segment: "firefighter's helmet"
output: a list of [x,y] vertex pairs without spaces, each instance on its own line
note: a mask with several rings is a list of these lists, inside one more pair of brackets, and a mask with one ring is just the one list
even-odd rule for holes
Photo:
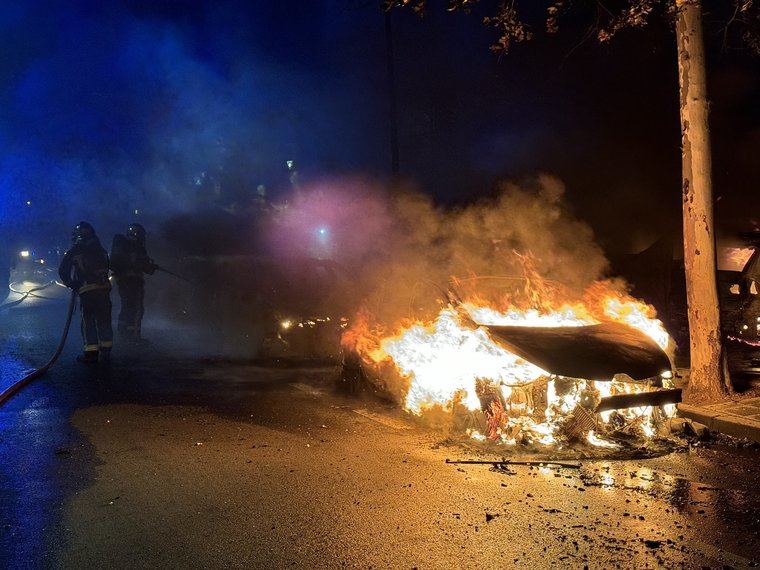
[[127,237],[136,241],[142,244],[145,242],[146,236],[146,230],[141,224],[137,223],[132,223],[128,228],[127,233]]
[[85,221],[82,221],[76,225],[72,233],[72,243],[77,244],[82,243],[87,241],[95,236],[95,231],[92,225]]

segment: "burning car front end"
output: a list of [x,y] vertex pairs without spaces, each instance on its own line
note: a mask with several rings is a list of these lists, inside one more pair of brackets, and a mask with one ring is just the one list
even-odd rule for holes
[[446,304],[433,319],[399,323],[390,335],[367,314],[360,315],[343,336],[344,347],[354,355],[349,362],[416,417],[449,417],[454,428],[477,440],[488,440],[505,445],[521,444],[558,448],[577,440],[594,447],[616,448],[621,435],[645,439],[655,437],[675,411],[674,401],[680,401],[680,392],[672,387],[671,339],[649,306],[599,282],[583,302],[528,308],[489,302],[473,297],[460,304]]

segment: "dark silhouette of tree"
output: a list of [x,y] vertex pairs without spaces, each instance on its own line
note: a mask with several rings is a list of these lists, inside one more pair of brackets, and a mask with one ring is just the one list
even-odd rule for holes
[[[682,192],[684,249],[690,341],[691,373],[686,396],[692,400],[719,398],[732,390],[721,332],[713,210],[712,171],[708,118],[709,104],[706,86],[706,72],[702,17],[702,0],[588,0],[574,5],[596,6],[596,21],[592,24],[599,42],[608,42],[620,31],[627,28],[643,28],[656,14],[668,18],[673,22],[676,34],[679,77],[682,150]],[[497,2],[480,2],[476,0],[448,0],[446,7],[449,11],[470,12],[476,4],[485,4],[488,15],[483,18],[483,24],[495,30],[497,39],[490,50],[504,56],[514,45],[532,40],[534,33],[532,27],[523,20],[517,0],[501,0]],[[721,7],[729,7],[731,14],[722,29],[724,49],[738,46],[760,56],[760,0],[722,0]],[[559,32],[562,16],[575,4],[569,0],[543,0],[542,25],[548,34]],[[407,8],[423,17],[428,7],[426,0],[384,0],[383,9]]]

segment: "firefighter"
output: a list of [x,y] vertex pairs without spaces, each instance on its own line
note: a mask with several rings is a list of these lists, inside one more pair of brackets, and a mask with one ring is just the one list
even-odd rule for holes
[[117,330],[125,339],[136,342],[141,341],[141,324],[144,312],[144,274],[153,274],[158,267],[148,255],[146,248],[146,231],[140,223],[133,223],[128,228],[126,235],[116,234],[113,239],[111,257],[112,272],[117,284],[121,302],[121,309],[118,320]]
[[77,357],[77,361],[88,364],[97,363],[100,358],[104,363],[109,361],[113,341],[111,318],[110,283],[108,278],[109,262],[108,254],[101,244],[92,226],[88,223],[83,221],[76,226],[72,234],[72,246],[64,255],[59,267],[59,275],[63,284],[77,292],[80,298],[81,314],[81,329],[84,342],[84,354]]

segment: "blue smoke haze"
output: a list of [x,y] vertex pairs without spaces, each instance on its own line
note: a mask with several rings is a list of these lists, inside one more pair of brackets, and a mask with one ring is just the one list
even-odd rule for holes
[[[91,219],[102,235],[123,228],[137,208],[149,227],[178,212],[205,211],[214,203],[240,203],[264,183],[271,198],[290,187],[286,160],[294,160],[303,182],[338,175],[386,175],[389,165],[389,108],[383,15],[376,0],[143,0],[55,1],[4,2],[0,16],[0,247],[12,236],[65,235],[79,219]],[[465,204],[490,192],[496,181],[550,171],[566,183],[568,199],[606,246],[632,252],[661,233],[680,233],[680,163],[676,60],[673,35],[665,19],[599,47],[595,41],[578,44],[589,26],[581,10],[557,36],[541,34],[503,59],[487,52],[495,34],[478,17],[493,3],[479,3],[472,14],[450,13],[437,1],[423,20],[404,9],[393,13],[401,174],[443,203]],[[757,212],[758,66],[748,55],[711,49],[710,80],[715,187],[722,198],[716,207],[717,222],[747,229],[748,212]]]
[[295,160],[303,176],[338,170],[383,170],[387,161],[384,101],[375,100],[383,85],[382,16],[373,5],[356,12],[344,1],[329,2],[295,4],[280,2],[22,2],[5,5],[0,15],[0,32],[4,37],[0,67],[0,217],[6,234],[65,231],[80,219],[90,219],[97,225],[117,228],[129,222],[136,208],[153,220],[196,207],[212,198],[220,188],[233,198],[252,194],[261,183],[272,193],[287,186],[286,160]]

